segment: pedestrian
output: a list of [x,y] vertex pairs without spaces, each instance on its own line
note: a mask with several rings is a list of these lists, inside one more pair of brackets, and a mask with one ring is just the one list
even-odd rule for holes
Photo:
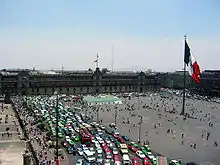
[[210,134],[210,132],[207,132],[207,138],[206,138],[208,141]]
[[194,143],[193,146],[194,149],[196,149],[196,143]]

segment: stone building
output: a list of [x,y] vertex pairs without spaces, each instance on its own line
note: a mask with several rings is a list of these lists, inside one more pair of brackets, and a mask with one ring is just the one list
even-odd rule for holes
[[[158,75],[161,86],[165,88],[179,89],[183,89],[184,77],[184,71],[177,71],[175,72],[161,73]],[[186,71],[186,89],[190,89],[194,88],[195,84],[189,75],[188,71]]]
[[200,76],[201,76],[201,83],[197,84],[195,84],[194,91],[195,92],[199,94],[214,97],[220,97],[220,70],[206,70],[202,72]]
[[85,94],[102,93],[135,92],[144,92],[149,91],[156,90],[160,88],[160,83],[157,74],[153,73],[135,72],[101,72],[99,68],[94,71],[46,71],[46,72],[35,70],[2,70],[0,73],[0,94],[8,93],[11,95],[34,95],[43,94],[50,95],[57,91],[60,93],[71,94]]

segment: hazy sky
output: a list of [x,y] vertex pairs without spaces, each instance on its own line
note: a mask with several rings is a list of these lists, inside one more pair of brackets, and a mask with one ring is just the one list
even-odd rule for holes
[[171,71],[178,70],[183,68],[183,44],[184,34],[188,33],[188,41],[193,53],[200,65],[201,69],[220,69],[219,64],[220,56],[220,4],[219,0],[0,0],[0,58],[1,63],[0,68],[32,68],[43,69],[60,68],[64,65],[64,69],[86,69],[95,67],[93,62],[96,58],[96,54],[99,53],[100,59],[100,67],[106,67],[111,68],[112,50],[112,44],[114,41],[115,49],[114,66],[115,70],[124,69],[142,69],[150,68],[157,71]]

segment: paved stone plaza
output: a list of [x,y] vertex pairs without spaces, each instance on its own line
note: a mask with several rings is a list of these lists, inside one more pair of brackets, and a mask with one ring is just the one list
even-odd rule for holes
[[[138,116],[143,116],[143,122],[141,132],[141,142],[148,140],[150,141],[150,147],[157,152],[170,158],[176,159],[180,158],[185,161],[192,161],[200,163],[202,165],[219,165],[220,159],[220,147],[215,147],[213,142],[217,141],[220,144],[220,104],[211,102],[186,98],[186,110],[190,115],[194,110],[193,116],[198,118],[194,119],[188,118],[184,121],[182,116],[179,115],[182,105],[182,97],[174,96],[169,96],[169,98],[163,98],[159,95],[150,94],[146,97],[135,97],[130,99],[123,99],[126,104],[118,105],[100,105],[99,118],[104,123],[114,123],[115,119],[115,107],[117,106],[118,115],[117,120],[117,125],[122,133],[126,134],[132,139],[136,141],[138,140],[139,131],[139,127],[138,123],[140,120]],[[87,113],[96,120],[96,112],[92,112],[91,107]],[[124,109],[129,106],[127,105],[134,106],[134,111],[131,112]],[[174,107],[177,112],[175,114],[163,111],[173,110]],[[129,118],[130,124],[123,124],[123,120],[126,122]],[[209,119],[213,123],[213,127],[209,127]],[[167,129],[173,130],[173,133],[167,133]],[[207,141],[207,132],[210,132],[210,136]],[[196,147],[191,147],[192,144],[196,144]],[[144,104],[148,106],[147,108],[143,108]],[[182,138],[182,133],[185,136]],[[146,135],[146,129],[148,132]],[[156,129],[154,125],[156,125]]]
[[[5,107],[7,106],[8,108],[4,108],[4,110],[3,111],[1,106],[0,111],[0,118],[2,118],[0,126],[0,164],[3,165],[22,165],[23,163],[23,159],[22,155],[24,152],[24,143],[20,140],[17,132],[17,128],[18,128],[18,132],[21,131],[19,124],[12,109],[10,105],[4,105]],[[8,123],[5,123],[5,116],[8,115]],[[9,128],[9,137],[6,131],[6,128]]]

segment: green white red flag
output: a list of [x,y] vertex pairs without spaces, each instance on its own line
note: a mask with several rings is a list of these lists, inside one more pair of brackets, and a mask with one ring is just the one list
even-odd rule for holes
[[98,53],[97,56],[96,60],[92,61],[95,63],[97,63],[99,58],[99,57]]
[[195,59],[191,53],[190,49],[185,39],[185,48],[184,57],[184,61],[187,67],[187,69],[191,77],[196,83],[200,83],[201,82],[200,75],[200,68],[197,61]]

